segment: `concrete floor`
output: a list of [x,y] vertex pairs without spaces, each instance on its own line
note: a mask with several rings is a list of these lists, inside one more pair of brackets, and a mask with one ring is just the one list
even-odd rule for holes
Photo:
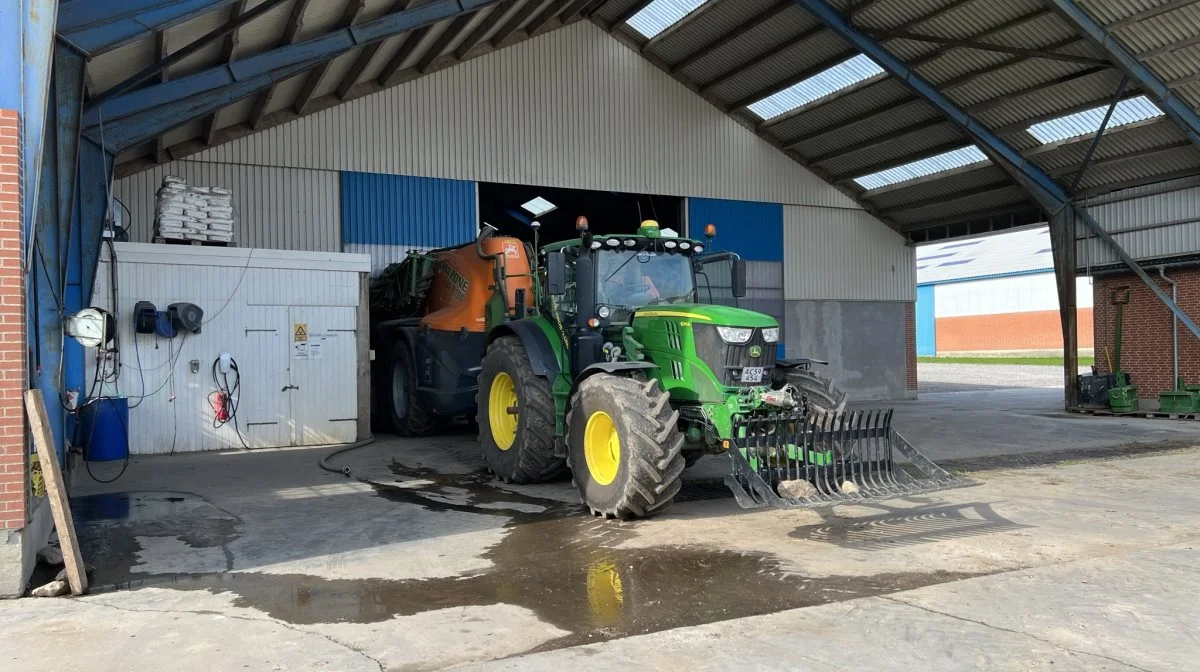
[[[0,670],[434,669],[457,665],[486,669],[608,668],[650,662],[654,669],[873,669],[921,667],[931,669],[1187,669],[1200,651],[1200,607],[1192,597],[1200,587],[1200,468],[1199,433],[1192,423],[1067,416],[1055,413],[1057,391],[997,391],[936,395],[897,407],[897,427],[932,456],[976,469],[977,486],[871,505],[809,511],[741,510],[705,477],[724,473],[724,459],[708,458],[689,473],[688,497],[654,520],[629,523],[597,521],[581,514],[570,482],[502,488],[482,474],[472,436],[383,441],[332,460],[353,478],[316,468],[324,450],[300,449],[140,458],[117,484],[79,487],[73,503],[87,560],[96,566],[94,594],[81,598],[0,602]],[[1123,446],[1124,459],[1079,460],[1103,446]],[[1025,457],[988,458],[1017,450]]]
[[969,364],[918,362],[918,394],[1021,388],[1062,388],[1063,380],[1062,367],[1056,366],[993,364]]

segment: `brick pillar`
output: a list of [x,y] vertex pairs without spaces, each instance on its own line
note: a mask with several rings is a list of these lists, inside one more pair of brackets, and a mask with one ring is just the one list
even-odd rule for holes
[[18,134],[19,120],[17,111],[0,109],[0,530],[20,529],[26,525],[28,484],[27,449],[25,436],[22,394],[26,387],[24,286],[22,269]]
[[915,302],[906,302],[905,323],[906,373],[906,389],[915,393],[918,388],[916,344]]

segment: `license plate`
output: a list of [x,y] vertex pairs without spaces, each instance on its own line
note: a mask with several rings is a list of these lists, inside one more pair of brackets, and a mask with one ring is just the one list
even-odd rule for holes
[[744,367],[742,370],[741,381],[744,383],[759,383],[763,381],[764,375],[764,367]]

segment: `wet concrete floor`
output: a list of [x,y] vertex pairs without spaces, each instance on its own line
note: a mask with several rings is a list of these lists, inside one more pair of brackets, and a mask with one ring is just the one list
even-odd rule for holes
[[[507,604],[528,608],[546,622],[573,634],[542,645],[546,649],[894,592],[975,576],[953,572],[899,573],[811,578],[784,571],[774,556],[692,547],[619,548],[643,523],[604,521],[582,514],[578,505],[498,489],[486,472],[449,475],[393,464],[395,483],[374,482],[375,495],[396,503],[399,516],[405,507],[419,506],[432,511],[454,511],[502,518],[506,536],[482,554],[492,566],[470,575],[418,580],[332,579],[300,574],[270,574],[236,570],[228,544],[242,534],[238,517],[193,494],[160,492],[117,493],[76,498],[72,502],[85,554],[96,566],[95,590],[134,589],[144,586],[236,593],[235,606],[251,607],[292,624],[352,622],[367,623],[449,607]],[[175,537],[194,549],[221,549],[227,560],[226,572],[149,574],[137,569],[138,537]],[[821,536],[821,530],[800,530],[796,534]]]

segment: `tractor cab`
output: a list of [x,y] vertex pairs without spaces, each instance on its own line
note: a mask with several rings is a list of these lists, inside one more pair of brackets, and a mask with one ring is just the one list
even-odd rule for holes
[[[745,264],[737,255],[730,252],[706,253],[706,243],[695,240],[661,235],[657,223],[651,220],[644,221],[635,235],[615,235],[593,236],[588,232],[586,218],[580,217],[577,226],[580,238],[549,245],[544,252],[546,310],[560,313],[585,327],[594,319],[599,330],[629,325],[638,309],[657,306],[700,303],[736,306],[737,300],[746,295]],[[716,230],[710,225],[709,243]],[[586,289],[587,296],[580,295],[580,288]]]

